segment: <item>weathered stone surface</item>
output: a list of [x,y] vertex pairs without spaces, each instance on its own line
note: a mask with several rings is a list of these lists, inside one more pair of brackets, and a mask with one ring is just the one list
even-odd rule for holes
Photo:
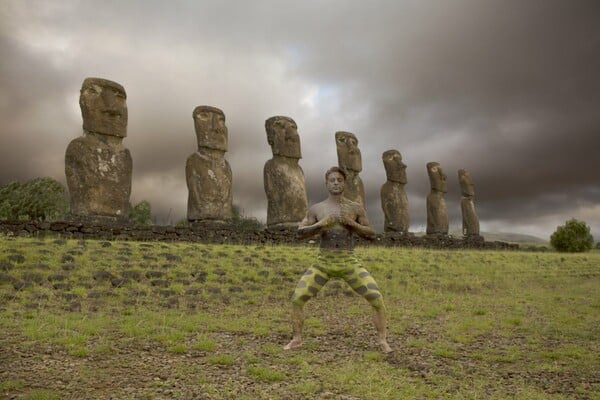
[[343,169],[346,174],[344,196],[350,200],[359,203],[362,207],[366,209],[364,186],[359,174],[362,170],[362,162],[361,153],[358,147],[358,141],[356,137],[353,133],[342,131],[335,132],[335,137],[338,160],[338,166]]
[[429,235],[434,235],[438,234],[447,235],[449,226],[447,209],[444,196],[447,191],[446,180],[446,176],[443,172],[439,163],[435,162],[429,162],[426,166],[431,186],[431,190],[427,198],[427,222],[426,233]]
[[93,218],[113,220],[127,220],[129,209],[129,199],[131,191],[132,161],[129,150],[123,146],[122,141],[126,134],[128,116],[125,90],[118,83],[98,78],[86,78],[82,85],[79,101],[83,119],[83,136],[70,142],[65,155],[65,171],[70,197],[71,213],[79,218]]
[[[296,231],[288,229],[276,230],[262,230],[258,229],[244,230],[235,229],[230,226],[222,224],[207,225],[201,224],[176,230],[170,226],[155,226],[150,230],[145,230],[141,227],[133,227],[129,224],[121,225],[90,226],[75,222],[67,221],[58,223],[54,226],[61,229],[50,229],[38,221],[9,220],[0,222],[0,233],[9,236],[31,236],[35,235],[39,237],[59,235],[66,238],[81,237],[87,239],[94,239],[150,241],[189,241],[205,243],[251,244],[258,245],[268,244],[309,245],[318,245],[319,240],[310,240],[298,241]],[[387,232],[383,235],[379,235],[373,240],[367,240],[355,238],[358,245],[372,245],[439,248],[517,249],[519,245],[502,242],[487,242],[480,236],[469,236],[462,238],[456,238],[446,235],[430,235],[419,237],[409,233]],[[35,232],[31,233],[23,229],[23,224],[30,224],[36,227]],[[56,243],[66,244],[65,239],[56,239]],[[8,271],[15,267],[10,263],[4,270]],[[0,262],[0,270],[4,269]]]
[[307,197],[303,170],[298,163],[301,156],[301,146],[296,124],[291,118],[283,116],[275,116],[265,120],[265,126],[268,142],[272,149],[273,157],[264,164],[264,187],[268,201],[267,216],[267,227],[272,228],[296,228],[307,213]]
[[198,145],[198,151],[188,157],[186,164],[186,180],[189,193],[187,218],[191,221],[209,221],[217,223],[226,223],[232,219],[232,173],[229,163],[224,157],[228,142],[228,132],[225,122],[225,116],[222,110],[209,106],[197,106],[193,112],[193,116]]
[[475,208],[473,199],[474,197],[474,186],[470,174],[465,169],[460,169],[458,172],[458,177],[461,189],[461,196],[462,226],[463,235],[468,236],[479,236],[480,232],[480,226],[478,217]]
[[406,166],[402,161],[402,155],[396,150],[389,150],[383,153],[382,157],[386,173],[387,180],[382,187],[380,193],[382,207],[384,214],[384,232],[394,232],[407,233],[409,228],[409,223],[408,200],[404,187],[407,183],[406,170]]

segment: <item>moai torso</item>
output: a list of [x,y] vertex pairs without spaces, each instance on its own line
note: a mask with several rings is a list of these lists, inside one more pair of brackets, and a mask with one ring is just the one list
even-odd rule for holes
[[402,161],[400,153],[396,150],[390,150],[383,153],[382,157],[386,172],[387,180],[381,188],[381,202],[384,215],[384,232],[393,232],[408,233],[409,225],[408,200],[404,187],[407,182],[406,175],[406,166]]
[[128,116],[126,102],[126,93],[122,86],[115,82],[98,78],[88,78],[83,81],[80,96],[80,105],[82,113],[84,135],[71,141],[67,148],[65,156],[65,172],[70,195],[71,215],[81,218],[89,218],[109,221],[116,220],[124,220],[128,219],[132,172],[132,160],[129,150],[123,146],[122,141],[126,134]]
[[198,151],[188,157],[186,164],[186,180],[189,194],[188,199],[188,208],[187,217],[189,221],[198,222],[213,222],[226,223],[232,220],[232,174],[230,166],[224,156],[227,149],[228,133],[225,124],[225,117],[223,112],[215,107],[205,106],[199,106],[194,110],[193,115],[198,144]]
[[344,170],[346,174],[344,197],[359,204],[366,209],[364,186],[359,174],[362,170],[362,163],[361,154],[358,145],[358,141],[355,135],[349,132],[338,131],[335,134],[336,145],[338,158],[338,166]]
[[427,223],[426,234],[440,234],[447,235],[449,227],[447,208],[445,202],[444,196],[447,191],[446,180],[446,176],[443,172],[439,163],[433,162],[426,164],[431,186],[431,190],[427,198]]
[[266,162],[264,168],[264,187],[268,202],[267,213],[267,227],[272,228],[296,228],[305,216],[307,211],[307,196],[303,171],[298,163],[301,156],[300,142],[296,124],[290,117],[277,116],[268,119],[265,123],[268,142],[272,148],[273,158]]
[[479,220],[476,213],[473,199],[474,197],[474,185],[470,175],[465,169],[460,169],[458,172],[459,181],[461,188],[461,193],[462,229],[463,236],[479,236],[480,232]]

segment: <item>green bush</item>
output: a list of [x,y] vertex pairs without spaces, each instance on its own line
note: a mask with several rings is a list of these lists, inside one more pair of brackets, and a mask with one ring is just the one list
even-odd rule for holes
[[47,177],[33,179],[24,183],[14,182],[8,184],[0,187],[0,219],[21,219],[44,220],[55,220],[64,218],[68,208],[64,186],[54,179]]
[[263,229],[264,225],[254,217],[246,217],[243,211],[237,205],[233,205],[232,219],[231,223],[234,230],[258,230]]
[[575,218],[569,220],[562,226],[557,227],[556,231],[551,236],[550,243],[558,252],[583,252],[591,250],[594,243],[594,239],[590,232],[590,227],[585,222],[576,220]]
[[151,207],[149,201],[143,200],[131,208],[130,209],[129,217],[131,222],[137,225],[144,226],[152,226],[151,211]]

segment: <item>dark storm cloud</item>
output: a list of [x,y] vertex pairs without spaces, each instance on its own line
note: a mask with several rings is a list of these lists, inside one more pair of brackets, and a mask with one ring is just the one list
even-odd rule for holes
[[468,168],[476,184],[476,204],[484,227],[522,229],[542,235],[571,216],[586,217],[596,235],[600,235],[599,158],[595,155],[600,145],[600,79],[596,78],[600,67],[600,7],[596,1],[390,1],[364,2],[333,1],[265,2],[203,1],[62,2],[58,3],[5,1],[0,7],[0,118],[0,183],[47,174],[64,181],[62,160],[67,143],[82,132],[77,100],[80,83],[87,76],[101,76],[122,83],[128,92],[129,134],[124,143],[134,155],[133,201],[150,200],[159,221],[174,221],[185,216],[187,193],[183,171],[186,157],[196,149],[191,112],[199,104],[210,104],[225,110],[230,137],[228,157],[234,173],[234,201],[248,214],[264,218],[266,202],[262,184],[262,166],[271,155],[264,133],[264,120],[273,115],[289,115],[298,122],[310,203],[324,197],[323,172],[336,161],[333,132],[344,129],[357,134],[363,156],[363,173],[370,219],[381,227],[379,189],[386,180],[380,153],[392,147],[400,150],[408,167],[408,190],[412,230],[425,225],[425,198],[429,190],[425,163],[439,160],[449,178],[447,203],[454,225],[460,220],[457,168]]

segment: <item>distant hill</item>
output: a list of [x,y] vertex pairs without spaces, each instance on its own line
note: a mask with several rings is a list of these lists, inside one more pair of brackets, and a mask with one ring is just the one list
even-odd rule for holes
[[[548,243],[550,240],[545,240],[535,236],[523,234],[516,233],[490,232],[481,232],[481,234],[485,239],[487,241],[498,241],[514,243]],[[455,237],[461,237],[463,232],[459,231],[450,231],[449,234]],[[420,236],[424,235],[424,232],[415,232],[415,235]]]
[[548,243],[550,240],[545,240],[535,236],[523,234],[513,233],[497,233],[481,232],[482,236],[484,237],[486,241],[499,241],[515,243]]

